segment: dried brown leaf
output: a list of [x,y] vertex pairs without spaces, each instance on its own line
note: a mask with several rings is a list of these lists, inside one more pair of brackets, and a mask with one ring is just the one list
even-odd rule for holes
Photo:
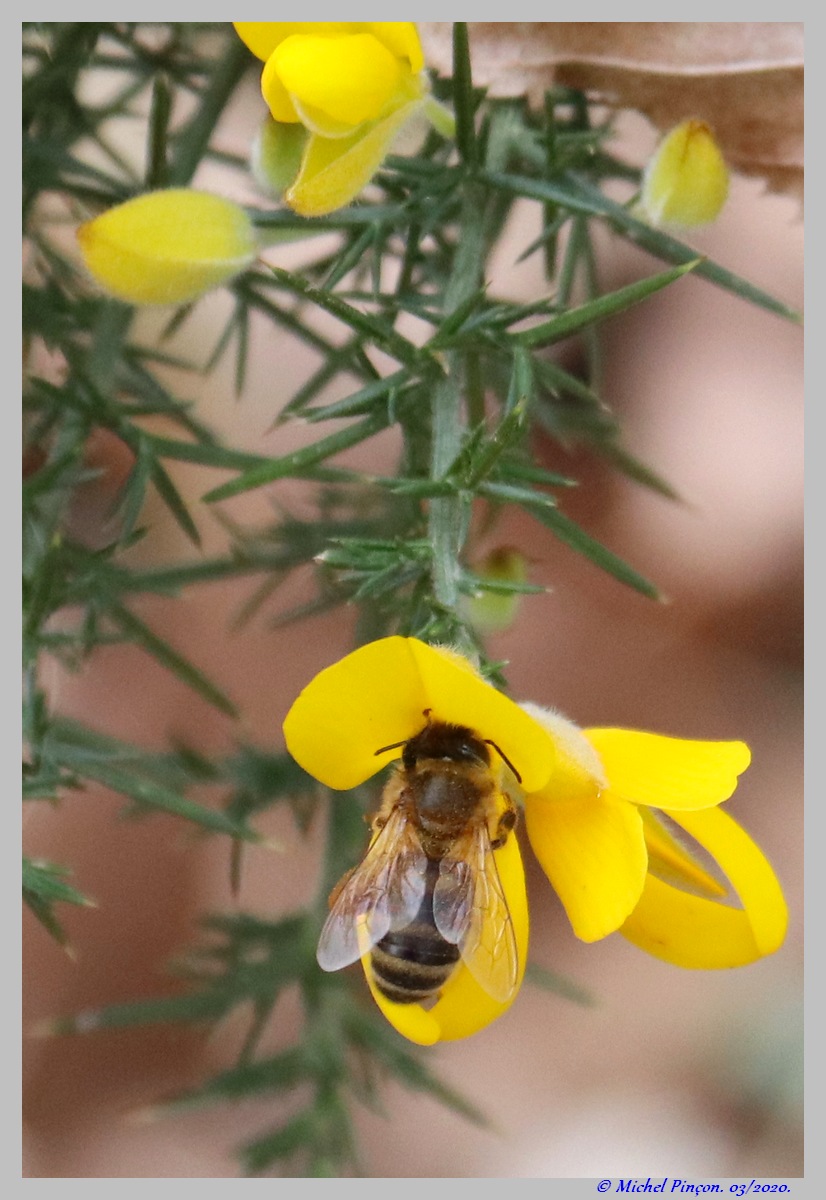
[[[526,95],[532,104],[540,104],[543,91],[554,84],[576,87],[613,106],[640,110],[662,132],[689,116],[704,120],[713,128],[732,170],[763,178],[770,189],[803,197],[803,22],[496,22],[477,22],[469,25],[475,83],[487,86],[494,97]],[[451,23],[421,23],[420,29],[428,63],[446,74],[451,70]]]

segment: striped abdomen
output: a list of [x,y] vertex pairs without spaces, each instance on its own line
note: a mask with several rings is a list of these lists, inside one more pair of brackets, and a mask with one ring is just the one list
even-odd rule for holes
[[433,889],[439,874],[439,861],[429,860],[427,868],[425,895],[414,919],[407,925],[384,936],[373,948],[371,954],[372,971],[377,989],[389,1000],[396,1003],[419,1003],[435,996],[448,980],[458,963],[460,955],[458,946],[447,942],[436,929],[433,916]]

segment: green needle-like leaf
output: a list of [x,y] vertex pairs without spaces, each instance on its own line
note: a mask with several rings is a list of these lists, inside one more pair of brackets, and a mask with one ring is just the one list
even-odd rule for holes
[[417,366],[422,352],[410,341],[396,332],[392,327],[349,304],[334,294],[313,286],[301,277],[276,267],[271,267],[273,282],[330,314],[404,365]]
[[597,1002],[592,992],[567,977],[534,962],[529,962],[526,967],[525,982],[561,996],[583,1007],[593,1007]]
[[174,650],[169,644],[152,632],[149,627],[131,612],[116,602],[111,602],[108,608],[109,615],[126,636],[143,646],[148,652],[206,700],[228,715],[234,717],[238,715],[235,705],[195,667]]
[[267,460],[233,480],[210,491],[204,498],[206,502],[217,502],[292,475],[296,475],[338,453],[362,442],[388,426],[389,420],[387,413],[378,412],[371,415],[364,420],[308,446],[277,459]]
[[166,471],[160,462],[156,461],[152,463],[151,478],[159,494],[174,518],[189,539],[198,547],[201,543],[200,534],[183,499]]
[[94,902],[65,882],[65,876],[70,873],[64,868],[41,860],[32,860],[24,857],[22,864],[22,890],[23,900],[41,923],[62,946],[68,945],[66,935],[54,912],[54,905],[59,902],[69,903],[79,906],[94,906]]
[[119,767],[98,762],[85,764],[84,771],[87,776],[110,789],[127,797],[140,807],[166,812],[197,824],[206,830],[253,842],[261,842],[261,837],[242,823],[236,822],[220,811],[209,809],[151,780],[141,778],[134,773]]
[[523,346],[534,348],[549,345],[591,326],[644,300],[698,267],[701,260],[695,259],[683,265],[629,285],[565,312],[516,336]]
[[462,161],[468,166],[475,166],[478,160],[477,148],[474,124],[475,108],[472,80],[471,63],[467,24],[463,22],[454,22],[453,29],[454,106],[456,121],[456,139]]
[[487,182],[517,195],[560,204],[574,211],[608,219],[617,231],[659,258],[681,264],[696,263],[696,274],[756,305],[793,321],[801,321],[798,312],[732,272],[706,258],[699,260],[695,249],[633,217],[627,210],[581,179],[570,175],[554,181],[489,172],[484,176]]
[[651,599],[661,600],[662,596],[656,586],[596,540],[557,508],[540,502],[522,500],[523,504],[538,520],[552,531],[557,538],[589,559],[596,565],[618,580]]

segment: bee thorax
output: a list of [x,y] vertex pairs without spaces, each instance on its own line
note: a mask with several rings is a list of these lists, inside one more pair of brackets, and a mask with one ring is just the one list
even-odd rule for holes
[[411,798],[415,811],[415,819],[421,833],[427,838],[451,840],[463,833],[478,812],[484,794],[477,779],[470,777],[466,769],[455,769],[440,763],[436,769],[420,769],[410,790]]

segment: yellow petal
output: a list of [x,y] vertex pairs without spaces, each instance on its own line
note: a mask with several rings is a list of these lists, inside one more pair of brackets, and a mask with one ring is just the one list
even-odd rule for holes
[[424,694],[421,680],[405,638],[391,637],[366,644],[321,672],[304,688],[288,712],[283,727],[287,748],[300,765],[327,786],[343,790],[355,786],[374,774],[391,759],[399,757],[400,750],[377,756],[375,752],[383,746],[404,741],[414,735],[424,724],[423,712],[429,706]]
[[398,58],[407,59],[414,74],[420,72],[424,65],[423,53],[416,26],[414,22],[371,22],[365,24],[364,28],[374,34],[377,39]]
[[727,895],[727,889],[697,862],[690,852],[665,826],[659,816],[655,816],[651,809],[641,806],[637,809],[642,819],[648,857],[648,871],[665,882],[712,897],[722,897]]
[[639,903],[620,931],[636,945],[658,958],[688,968],[712,969],[742,966],[775,951],[784,939],[788,917],[785,901],[774,871],[757,845],[728,814],[716,807],[696,812],[671,812],[667,814],[712,855],[730,881],[744,907],[735,908],[679,890],[649,875]]
[[341,123],[354,127],[365,121],[378,118],[397,89],[402,69],[397,60],[371,33],[329,38],[302,35],[290,37],[279,45],[268,60],[267,71],[272,68],[289,95],[302,105],[315,109]]
[[358,138],[367,128],[370,123],[364,121],[354,128],[352,124],[337,119],[310,104],[303,103],[293,96],[292,101],[298,118],[309,134],[314,134],[326,139]]
[[282,81],[278,71],[278,61],[272,54],[265,64],[261,78],[261,92],[274,120],[280,124],[301,123],[301,118],[292,99]]
[[278,45],[288,37],[296,34],[333,37],[363,32],[370,32],[397,58],[406,59],[415,73],[419,72],[424,64],[422,49],[415,23],[406,22],[233,22],[235,30],[254,55],[263,61],[267,60]]
[[409,740],[425,726],[425,710],[430,710],[431,719],[468,726],[483,738],[491,738],[529,784],[538,787],[546,780],[553,762],[553,746],[546,732],[510,699],[487,683],[462,659],[412,638],[390,637],[367,644],[318,674],[299,695],[283,722],[287,748],[299,764],[327,786],[339,789],[355,787],[402,753],[398,748],[376,757],[376,749]]
[[645,172],[640,204],[651,223],[690,227],[705,224],[715,219],[722,208],[728,194],[728,173],[724,160],[710,128],[703,121],[687,120],[676,127],[662,141]]
[[[375,1001],[387,1019],[408,1040],[423,1045],[465,1038],[481,1030],[504,1013],[513,1002],[518,992],[506,1003],[493,1000],[476,981],[462,963],[448,982],[436,1004],[428,1011],[417,1005],[403,1005],[387,1001],[374,985],[368,956],[361,961]],[[494,852],[500,877],[513,923],[519,959],[518,981],[521,986],[527,961],[529,930],[529,922],[524,870],[516,836],[510,836],[504,846]]]
[[560,798],[554,795],[554,772],[548,785],[540,792],[526,797],[525,806],[527,831],[533,851],[564,906],[575,934],[586,942],[598,940],[618,929],[638,902],[646,879],[647,857],[641,817],[636,808],[594,788],[590,794]]
[[750,764],[750,751],[743,742],[713,742],[678,739],[643,732],[619,729],[588,729],[583,732],[600,757],[613,795],[634,804],[648,805],[666,810],[692,810],[710,807],[730,798],[737,785],[737,778]]
[[299,176],[285,195],[286,203],[300,215],[311,217],[324,215],[346,206],[363,190],[381,164],[399,130],[418,108],[418,101],[396,110],[380,121],[365,123],[356,133],[344,138],[327,138],[313,135],[307,147]]
[[347,22],[233,22],[233,26],[241,39],[256,57],[266,62],[278,45],[288,37],[296,35],[307,35],[334,37],[350,32],[354,23]]
[[483,739],[490,739],[521,776],[522,787],[527,791],[537,790],[547,780],[554,762],[553,742],[544,729],[507,696],[484,681],[461,656],[449,650],[432,647],[416,639],[407,639],[421,679],[425,694],[432,699],[432,719],[469,726]]
[[144,194],[111,209],[79,228],[77,235],[86,267],[101,285],[114,296],[135,304],[177,304],[193,300],[208,290],[230,280],[254,259],[256,246],[253,227],[244,209],[218,196],[189,189],[167,189]]

